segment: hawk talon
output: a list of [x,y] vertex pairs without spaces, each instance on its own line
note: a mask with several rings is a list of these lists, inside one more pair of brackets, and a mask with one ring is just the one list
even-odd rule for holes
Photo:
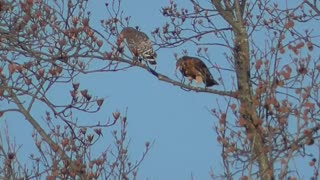
[[137,57],[133,57],[133,64],[136,65],[140,64],[140,63]]

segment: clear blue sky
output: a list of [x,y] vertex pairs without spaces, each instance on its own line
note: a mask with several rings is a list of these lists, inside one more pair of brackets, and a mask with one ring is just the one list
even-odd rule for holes
[[[209,179],[209,172],[211,167],[215,169],[220,168],[221,163],[217,163],[220,158],[221,151],[216,141],[216,136],[213,130],[213,118],[208,110],[215,106],[217,96],[210,94],[187,92],[175,86],[159,81],[144,71],[137,68],[133,68],[124,72],[101,74],[88,83],[102,86],[97,90],[99,94],[109,97],[106,102],[109,109],[118,109],[123,112],[128,106],[129,129],[128,131],[131,141],[132,158],[138,158],[143,149],[145,141],[151,141],[155,140],[155,143],[146,159],[140,167],[140,179],[190,179],[191,172],[198,179]],[[168,5],[169,1],[153,1],[143,0],[135,1],[123,0],[122,7],[125,15],[131,15],[131,26],[138,26],[151,37],[151,31],[156,27],[164,25],[167,20],[162,17],[160,10],[162,6]],[[158,63],[157,70],[169,76],[174,78],[175,68],[175,60],[173,54],[177,53],[182,56],[182,47],[178,48],[162,50],[158,51]],[[94,5],[90,6],[96,8],[93,12],[91,20],[95,20],[94,17],[98,17],[95,27],[99,27],[99,20],[107,18],[107,14],[103,5]],[[195,55],[197,49],[184,46],[183,48],[188,48],[190,55]],[[190,6],[190,2],[180,1],[182,6]]]
[[[139,172],[139,179],[159,180],[170,179],[190,179],[191,172],[196,179],[202,180],[209,179],[210,167],[218,173],[222,173],[221,148],[216,141],[216,135],[213,128],[216,119],[210,114],[209,110],[217,107],[217,100],[223,108],[225,105],[221,98],[215,95],[203,93],[187,92],[175,86],[159,81],[145,71],[138,68],[133,68],[125,71],[113,73],[103,73],[91,75],[83,75],[75,79],[81,83],[81,88],[86,88],[95,95],[107,97],[102,111],[94,118],[108,119],[116,109],[123,113],[128,107],[128,120],[129,124],[128,135],[131,139],[130,150],[130,159],[139,159],[146,141],[155,141],[154,145],[141,166]],[[163,18],[160,12],[161,7],[169,4],[169,0],[165,1],[135,0],[122,0],[122,9],[125,15],[131,16],[131,26],[138,26],[151,37],[150,32],[156,27],[163,25],[168,20]],[[174,78],[175,64],[174,53],[182,54],[182,48],[188,49],[189,55],[195,56],[197,48],[187,45],[173,49],[161,49],[158,53],[158,65],[157,70],[169,76]],[[32,130],[30,125],[26,125],[25,120],[20,117],[14,116],[15,119],[8,119],[11,127],[10,132],[17,137],[18,144],[24,144],[20,153],[26,154],[33,151],[32,147],[23,142],[32,142],[31,135]],[[92,9],[91,24],[95,29],[100,29],[100,20],[109,18],[103,1],[91,1],[89,8]],[[225,65],[223,56],[219,49],[213,49],[210,53],[213,61],[221,66]],[[108,141],[111,133],[103,135],[107,139],[101,144],[101,148],[105,148],[112,142]],[[189,1],[179,0],[178,3],[180,7],[190,6]],[[91,115],[81,116],[84,121],[90,119]],[[67,89],[67,94],[72,87],[62,87]],[[217,71],[211,70],[214,75]],[[56,90],[59,92],[65,89]]]

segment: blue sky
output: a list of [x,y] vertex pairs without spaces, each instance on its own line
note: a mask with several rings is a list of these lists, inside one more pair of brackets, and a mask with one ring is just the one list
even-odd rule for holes
[[[124,72],[101,74],[94,81],[90,81],[90,84],[97,84],[105,82],[101,89],[93,89],[103,96],[108,96],[107,105],[110,109],[118,109],[123,112],[128,107],[129,129],[129,135],[132,139],[131,148],[133,158],[140,154],[146,140],[150,141],[155,140],[155,144],[144,162],[140,168],[140,179],[190,179],[191,172],[196,179],[209,179],[209,174],[210,168],[214,169],[218,174],[222,173],[221,150],[220,146],[216,141],[216,136],[213,127],[217,120],[210,114],[209,110],[217,107],[217,102],[219,102],[222,108],[225,107],[225,102],[222,98],[215,95],[202,93],[188,92],[184,91],[177,87],[159,81],[144,71],[137,68],[133,68]],[[122,9],[124,12],[124,16],[131,16],[130,26],[138,26],[150,36],[155,27],[161,27],[169,20],[164,18],[160,12],[161,7],[169,5],[170,0],[164,1],[156,1],[140,0],[134,1],[122,0]],[[174,78],[175,60],[173,54],[176,53],[181,57],[183,49],[187,49],[190,56],[195,56],[197,49],[194,45],[188,43],[177,48],[169,49],[160,49],[158,52],[158,63],[157,70],[162,73],[170,77]],[[108,18],[107,14],[103,5],[93,3],[89,6],[94,9],[91,20],[92,26],[99,28],[99,20]],[[223,67],[229,67],[225,60],[223,54],[226,50],[222,48],[210,48],[209,55],[212,61]],[[193,9],[189,1],[177,0],[178,8],[188,8]],[[264,48],[264,34],[257,33],[258,38],[254,40]],[[231,74],[225,71],[223,77],[226,83],[230,81]],[[289,7],[299,1],[289,1],[292,3],[286,3],[280,4],[280,7]],[[223,25],[224,23],[220,18],[216,18],[214,23]],[[293,167],[302,162],[299,159],[292,162]],[[213,74],[216,79],[220,78],[215,70],[211,69]],[[303,28],[313,28],[312,24],[309,26],[304,24]],[[216,86],[213,88],[222,89],[222,87]],[[96,19],[97,23],[96,26],[94,22]],[[227,87],[232,86],[228,83]]]
[[[105,82],[105,89],[102,90],[101,95],[106,95],[110,97],[106,105],[123,111],[128,107],[129,128],[128,132],[132,142],[130,147],[133,151],[132,158],[137,157],[143,149],[145,141],[155,141],[155,143],[146,159],[141,166],[139,174],[141,179],[190,179],[191,172],[196,179],[209,179],[209,172],[211,167],[216,169],[220,167],[220,152],[213,129],[213,118],[208,110],[215,106],[216,96],[202,93],[187,92],[177,87],[159,81],[142,70],[135,68],[124,72],[103,74],[99,75],[102,78],[97,78],[96,82],[89,82],[93,84]],[[150,33],[155,27],[162,26],[166,21],[162,16],[160,12],[160,7],[168,5],[169,1],[149,1],[145,0],[133,1],[125,1],[121,4],[125,15],[131,15],[131,26],[138,26],[151,37]],[[175,64],[173,53],[177,53],[181,56],[182,48],[162,50],[158,51],[158,63],[157,70],[169,76],[174,78]],[[105,10],[103,6],[99,6],[92,14],[93,21],[96,13],[102,19],[106,18]],[[189,55],[195,55],[197,49],[190,48]],[[185,5],[185,1],[179,1],[182,2],[181,6]]]
[[[211,168],[222,174],[221,149],[216,140],[216,136],[213,127],[217,120],[208,112],[213,108],[217,108],[218,101],[222,108],[226,106],[221,97],[212,94],[189,92],[183,90],[178,87],[159,81],[143,70],[138,68],[132,68],[125,71],[84,75],[79,76],[76,81],[81,82],[81,88],[86,89],[98,96],[106,98],[103,108],[94,118],[101,119],[106,119],[111,116],[113,112],[117,110],[123,113],[128,109],[128,135],[131,139],[130,148],[130,159],[139,159],[146,141],[155,141],[154,145],[141,166],[139,172],[139,179],[159,180],[168,179],[190,179],[191,172],[196,179],[209,179],[209,172]],[[150,36],[155,27],[162,26],[168,20],[163,18],[160,12],[161,7],[168,5],[170,1],[130,0],[122,0],[122,8],[125,16],[131,16],[131,26],[138,26]],[[188,49],[190,55],[195,57],[197,49],[193,46],[188,44],[174,49],[159,49],[157,71],[175,79],[175,64],[174,53],[182,54],[182,49]],[[23,144],[23,152],[32,152],[33,148],[23,142],[31,142],[31,126],[26,124],[24,118],[15,115],[10,119],[7,115],[8,123],[11,127],[10,132],[16,136],[18,144]],[[91,1],[88,8],[92,10],[91,25],[96,29],[101,29],[100,20],[109,18],[104,5],[105,1]],[[213,62],[227,67],[220,49],[212,49],[209,53]],[[106,139],[101,142],[101,150],[110,144],[111,133],[103,135]],[[55,94],[49,94],[55,97],[57,92],[68,93],[71,86],[56,89]],[[190,2],[182,0],[177,1],[180,7],[190,7]],[[92,115],[85,115],[80,117],[82,121],[89,121]],[[218,79],[216,72],[213,68],[212,73]],[[39,109],[39,116],[45,113]],[[230,77],[229,73],[223,78]],[[223,87],[214,86],[218,89]]]
[[[112,117],[112,112],[117,111],[124,113],[128,108],[128,135],[131,140],[129,152],[131,160],[139,160],[144,149],[146,141],[155,142],[146,158],[139,169],[139,179],[190,179],[191,172],[197,179],[209,179],[209,172],[211,167],[216,168],[220,167],[220,163],[216,163],[220,158],[220,153],[213,128],[213,118],[208,110],[215,106],[216,96],[208,94],[183,91],[178,87],[159,81],[142,69],[134,68],[125,71],[82,75],[74,80],[81,83],[80,89],[88,89],[90,93],[100,97],[106,97],[103,108],[100,112],[95,115],[90,114],[78,116],[80,121],[87,122],[93,119],[103,120]],[[138,26],[151,37],[150,33],[156,26],[162,26],[166,20],[162,18],[160,11],[161,6],[167,5],[168,1],[151,1],[143,0],[135,1],[124,0],[122,6],[125,15],[131,15],[131,26]],[[19,157],[23,162],[28,162],[29,154],[35,152],[34,143],[31,137],[33,129],[20,114],[8,113],[1,119],[6,119],[9,126],[9,132],[18,145],[23,145],[19,151]],[[175,78],[175,64],[174,53],[182,54],[182,48],[162,50],[158,51],[158,71],[170,77]],[[96,29],[101,29],[100,20],[109,18],[104,5],[104,1],[93,1],[88,4],[92,12],[91,19],[91,25]],[[62,102],[72,87],[63,84],[55,87],[47,95],[57,102]],[[102,151],[111,144],[111,129],[105,135],[99,146]],[[34,116],[38,117],[39,123],[43,124],[42,118],[47,108],[38,104],[37,109],[33,112]],[[197,49],[190,48],[189,55],[195,55]],[[1,120],[1,129],[5,124]],[[147,7],[141,11],[142,6]]]

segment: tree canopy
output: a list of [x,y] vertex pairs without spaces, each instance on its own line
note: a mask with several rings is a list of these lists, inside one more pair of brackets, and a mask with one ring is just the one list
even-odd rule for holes
[[[157,7],[162,18],[146,31],[140,27],[131,23],[134,14],[127,14],[128,10],[123,7],[124,0],[109,0],[104,5],[105,16],[98,25],[89,6],[97,2],[82,0],[54,1],[38,0],[7,1],[0,0],[0,49],[1,53],[0,70],[0,116],[10,123],[5,122],[0,135],[0,179],[57,179],[137,179],[139,167],[156,141],[146,141],[139,160],[130,158],[130,145],[131,139],[127,132],[130,117],[127,111],[109,110],[108,118],[102,118],[96,115],[107,111],[106,105],[109,94],[96,95],[83,85],[82,78],[92,78],[89,86],[93,89],[120,91],[119,85],[131,80],[129,75],[122,80],[103,86],[97,77],[102,74],[108,78],[126,71],[133,75],[133,70],[142,70],[145,78],[157,80],[156,88],[163,88],[163,94],[167,89],[158,84],[166,84],[179,89],[178,93],[206,94],[214,104],[209,110],[213,131],[220,150],[220,170],[208,170],[212,179],[220,178],[233,179],[285,179],[318,178],[319,168],[319,117],[320,113],[319,88],[320,68],[319,51],[319,24],[320,10],[317,2],[312,0],[283,2],[263,0],[222,0],[200,1],[190,0],[186,2],[170,1],[164,7]],[[144,60],[136,61],[138,56],[147,57],[138,45],[136,49],[118,35],[126,27],[136,28],[148,35],[150,42],[140,41],[148,45],[148,51],[151,42],[158,55],[156,67]],[[20,160],[19,153],[24,153],[23,146],[16,145],[10,133],[17,124],[10,114],[23,119],[34,129],[34,133],[24,135],[32,138],[34,142],[25,142],[37,150],[28,157],[31,161],[27,163]],[[176,61],[183,56],[197,56],[204,64],[200,69],[191,63],[197,71],[193,74],[180,67],[181,74],[177,71]],[[205,70],[208,78],[208,69],[217,83],[211,87],[206,87],[205,76],[199,76]],[[135,101],[134,106],[153,108],[153,104],[145,104]],[[152,121],[155,115],[145,113],[140,116]],[[145,92],[145,82],[141,87],[131,86]],[[127,89],[126,93],[133,97],[136,93]],[[156,113],[163,114],[171,114],[160,109]],[[164,95],[160,93],[153,103]],[[305,169],[313,173],[305,175]],[[296,162],[305,163],[301,167]],[[178,116],[169,121],[178,120]],[[104,148],[95,148],[102,144]],[[168,104],[175,99],[168,99]]]

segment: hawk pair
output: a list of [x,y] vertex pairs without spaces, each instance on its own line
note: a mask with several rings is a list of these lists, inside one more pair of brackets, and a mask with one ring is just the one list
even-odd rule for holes
[[[129,49],[134,56],[135,59],[144,60],[155,66],[156,60],[157,55],[153,48],[152,43],[146,34],[134,28],[130,27],[125,27],[121,32],[119,37],[121,41],[126,41]],[[219,84],[214,80],[212,75],[206,65],[199,59],[195,57],[184,56],[179,58],[176,64],[176,68],[179,69],[183,76],[187,77],[191,83],[194,79],[199,83],[204,83],[206,87],[207,87]]]

